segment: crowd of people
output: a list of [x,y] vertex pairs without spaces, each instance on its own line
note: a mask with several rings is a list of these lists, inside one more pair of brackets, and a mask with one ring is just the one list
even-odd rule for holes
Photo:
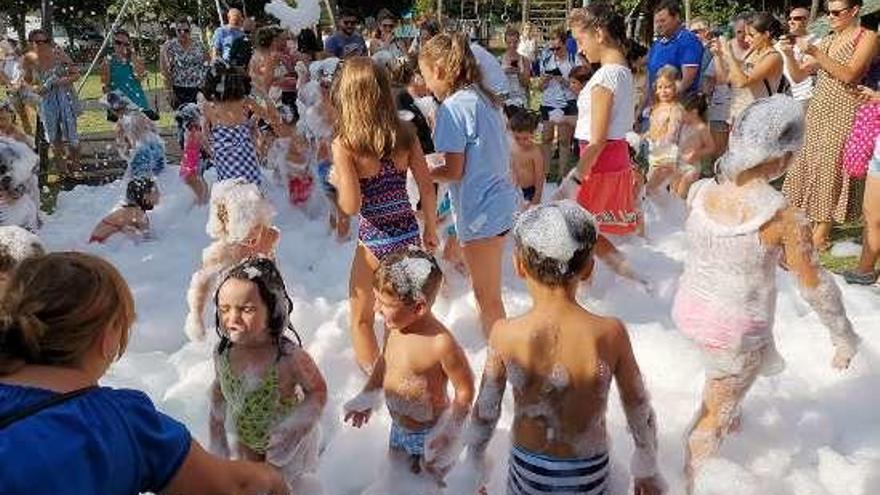
[[[836,280],[820,265],[816,253],[829,248],[832,224],[856,220],[861,206],[866,224],[859,266],[843,275],[848,283],[874,284],[880,250],[880,95],[874,73],[878,35],[859,22],[860,0],[829,0],[830,33],[820,40],[806,32],[807,10],[792,9],[787,29],[770,13],[737,17],[728,34],[697,18],[686,27],[676,0],[661,0],[653,13],[658,37],[647,50],[628,39],[624,18],[612,5],[598,2],[570,11],[566,28],[552,31],[544,42],[532,26],[506,30],[501,56],[432,19],[413,38],[399,38],[395,15],[379,12],[375,32],[362,36],[354,13],[341,12],[336,32],[322,40],[311,28],[293,32],[275,25],[260,26],[232,8],[206,48],[193,38],[188,20],[178,21],[160,53],[160,67],[175,114],[182,153],[179,171],[197,206],[207,204],[209,244],[187,292],[186,334],[195,342],[208,339],[204,317],[211,311],[215,329],[209,448],[203,449],[182,423],[160,412],[142,392],[96,386],[125,349],[136,309],[127,283],[113,265],[91,254],[45,251],[39,240],[34,153],[26,107],[35,105],[60,173],[77,172],[77,68],[42,30],[30,32],[31,48],[22,54],[3,46],[9,101],[0,106],[0,359],[0,477],[9,493],[322,493],[317,425],[327,401],[327,383],[290,323],[292,302],[276,263],[280,236],[268,190],[284,188],[292,208],[328,210],[329,233],[345,243],[357,224],[349,294],[351,347],[366,384],[344,407],[344,421],[361,428],[384,402],[391,417],[389,457],[410,493],[439,493],[452,466],[461,461],[473,468],[472,493],[486,493],[487,446],[496,428],[507,383],[515,393],[507,494],[607,493],[610,467],[605,417],[612,378],[616,382],[635,447],[630,470],[636,495],[661,494],[668,489],[658,466],[658,424],[624,324],[617,318],[596,315],[577,301],[578,288],[593,275],[595,257],[621,276],[647,287],[650,273],[638,273],[614,245],[650,233],[645,208],[681,201],[689,213],[682,227],[690,245],[671,312],[674,323],[706,359],[705,387],[686,437],[684,470],[688,491],[701,467],[741,425],[740,406],[757,377],[782,371],[773,336],[778,268],[793,272],[801,295],[827,328],[834,351],[831,367],[847,369],[860,340],[848,318]],[[139,240],[152,235],[149,212],[160,200],[156,180],[170,168],[155,122],[158,113],[140,85],[146,70],[125,31],[118,30],[102,71],[108,120],[115,122],[119,152],[127,161],[125,197],[94,229],[90,243],[123,236]],[[446,278],[469,279],[488,352],[479,381],[454,335],[431,311]],[[514,272],[524,280],[533,304],[524,315],[508,319],[502,297],[503,251],[512,242]],[[391,493],[377,484],[370,493]]]

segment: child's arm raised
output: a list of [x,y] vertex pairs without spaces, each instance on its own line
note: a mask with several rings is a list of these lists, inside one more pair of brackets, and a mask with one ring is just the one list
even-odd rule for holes
[[835,352],[831,365],[838,370],[847,368],[852,358],[856,353],[860,338],[854,331],[842,301],[842,295],[839,288],[831,276],[821,267],[812,243],[812,233],[810,223],[803,213],[794,208],[788,208],[773,221],[768,228],[773,229],[775,223],[776,229],[780,234],[787,265],[797,276],[800,294],[818,315],[821,322],[828,328]]
[[332,169],[329,181],[337,188],[337,195],[336,202],[341,211],[347,215],[353,215],[359,212],[362,199],[359,178],[355,165],[355,159],[351,152],[337,140],[334,140],[331,147],[332,157]]
[[[317,425],[327,401],[327,390],[326,383],[320,371],[312,359],[302,348],[296,347],[280,364],[281,373],[292,376],[291,383],[300,387],[305,398],[295,406],[292,413],[272,429],[266,455],[266,461],[275,466],[282,467],[293,461],[301,450],[297,448],[302,439]],[[292,399],[296,396],[295,386],[288,390],[281,390],[284,399]]]
[[618,359],[614,367],[614,375],[627,420],[629,430],[634,440],[635,448],[631,462],[630,470],[634,479],[636,495],[654,495],[662,493],[665,489],[665,484],[659,472],[657,461],[657,451],[658,447],[656,417],[650,403],[649,396],[633,353],[627,331],[621,322],[614,320],[613,337],[613,346],[616,350]]
[[439,243],[437,232],[437,218],[436,209],[437,201],[436,194],[427,165],[423,151],[418,140],[413,135],[413,142],[410,152],[410,156],[409,167],[418,186],[424,218],[424,231],[423,238],[424,246],[428,251],[433,252],[437,247]]

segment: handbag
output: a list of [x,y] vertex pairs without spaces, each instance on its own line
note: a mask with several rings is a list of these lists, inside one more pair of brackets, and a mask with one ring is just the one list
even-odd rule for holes
[[862,178],[866,176],[868,165],[874,151],[876,138],[880,135],[880,102],[871,102],[861,106],[857,112],[849,135],[845,143],[842,155],[842,165],[846,173],[852,178]]

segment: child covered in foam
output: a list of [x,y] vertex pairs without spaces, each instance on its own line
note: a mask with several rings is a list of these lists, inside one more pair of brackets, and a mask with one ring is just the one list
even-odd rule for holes
[[739,410],[745,395],[758,376],[781,372],[782,363],[774,345],[773,328],[777,292],[776,285],[777,267],[782,259],[796,276],[801,294],[828,329],[835,350],[830,364],[836,369],[846,369],[855,353],[859,339],[846,315],[839,290],[834,280],[820,265],[811,241],[811,226],[801,211],[788,205],[785,197],[769,184],[784,173],[793,155],[800,149],[803,135],[803,109],[792,97],[777,95],[753,103],[740,114],[731,132],[729,149],[717,162],[718,177],[697,182],[691,188],[687,200],[690,210],[685,229],[690,247],[671,314],[681,332],[698,346],[705,358],[706,384],[696,417],[689,429],[686,448],[686,472],[690,483],[702,463],[717,452],[725,435],[740,426]]
[[159,203],[159,190],[154,180],[149,177],[136,177],[129,180],[126,186],[126,193],[125,200],[99,222],[92,231],[89,242],[104,243],[111,237],[118,233],[124,234],[135,241],[146,239],[152,235],[148,213]]
[[296,113],[289,107],[283,105],[279,111],[283,126],[278,132],[278,137],[274,139],[267,154],[267,164],[269,168],[275,170],[278,180],[283,183],[288,192],[288,198],[291,205],[301,207],[306,206],[312,196],[314,178],[310,163],[311,154],[308,142],[297,127]]
[[597,316],[577,303],[575,296],[579,282],[590,277],[594,266],[593,253],[598,231],[591,215],[573,201],[562,201],[542,205],[528,210],[520,215],[514,228],[515,250],[514,266],[518,275],[524,278],[534,304],[525,315],[497,322],[490,335],[488,352],[479,394],[471,416],[471,441],[468,458],[482,468],[486,449],[501,413],[501,405],[507,382],[512,385],[514,393],[514,421],[511,429],[512,441],[507,484],[509,495],[557,493],[595,495],[607,493],[610,465],[608,440],[605,425],[608,394],[612,378],[616,381],[635,447],[630,470],[635,482],[635,493],[646,495],[662,493],[664,483],[657,468],[657,430],[656,419],[624,325],[618,319]]
[[201,341],[205,334],[203,316],[208,295],[214,282],[220,273],[244,259],[253,256],[261,256],[274,259],[276,247],[280,237],[280,231],[271,224],[275,213],[256,185],[243,178],[236,178],[218,182],[213,185],[209,207],[209,218],[206,227],[207,233],[215,241],[203,251],[201,268],[192,276],[187,296],[189,311],[185,325],[186,334],[193,340]]
[[0,229],[0,296],[4,291],[6,286],[14,270],[20,263],[26,259],[39,256],[45,254],[45,250],[41,240],[34,234],[27,230],[17,226],[2,226]]
[[[386,338],[382,353],[362,393],[345,405],[346,419],[356,427],[363,427],[380,404],[379,400],[383,393],[392,419],[389,454],[392,467],[399,471],[407,471],[433,488],[420,488],[417,493],[434,492],[444,485],[443,480],[460,453],[458,440],[462,426],[470,410],[474,392],[473,376],[464,352],[448,329],[435,317],[431,309],[441,284],[442,274],[434,258],[424,250],[413,248],[399,251],[383,259],[374,279],[378,309],[385,318]],[[456,393],[451,402],[447,394],[447,385],[450,381]],[[388,488],[374,488],[373,492],[387,494]],[[403,493],[414,493],[413,489],[402,488]]]
[[13,138],[0,136],[0,225],[7,226],[15,225],[35,232],[39,225],[38,212],[38,206],[40,199],[36,173],[38,166],[39,158],[26,144]]
[[159,135],[155,124],[130,100],[122,92],[114,90],[110,92],[102,99],[102,103],[107,107],[109,112],[118,119],[116,125],[118,151],[121,157],[127,160],[128,164],[126,175],[131,178],[156,176],[164,170],[166,162],[164,142]]
[[236,438],[235,449],[238,458],[270,464],[282,474],[291,492],[300,495],[319,495],[324,491],[316,475],[320,434],[318,424],[327,399],[327,389],[323,376],[301,343],[289,320],[292,304],[285,287],[282,276],[273,262],[265,258],[248,258],[230,270],[215,294],[217,331],[220,338],[214,354],[215,381],[212,388],[210,424],[212,452],[225,459],[232,455],[225,425],[227,414],[231,417]]

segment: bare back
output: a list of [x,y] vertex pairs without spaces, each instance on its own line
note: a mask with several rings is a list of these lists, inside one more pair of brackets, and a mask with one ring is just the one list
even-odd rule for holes
[[497,326],[492,335],[493,349],[504,363],[508,382],[512,385],[516,403],[513,429],[514,443],[525,449],[563,458],[590,456],[607,450],[605,423],[608,392],[619,353],[614,342],[615,329],[622,327],[617,320],[598,317],[573,304],[555,314],[533,311],[520,318],[507,321]]

